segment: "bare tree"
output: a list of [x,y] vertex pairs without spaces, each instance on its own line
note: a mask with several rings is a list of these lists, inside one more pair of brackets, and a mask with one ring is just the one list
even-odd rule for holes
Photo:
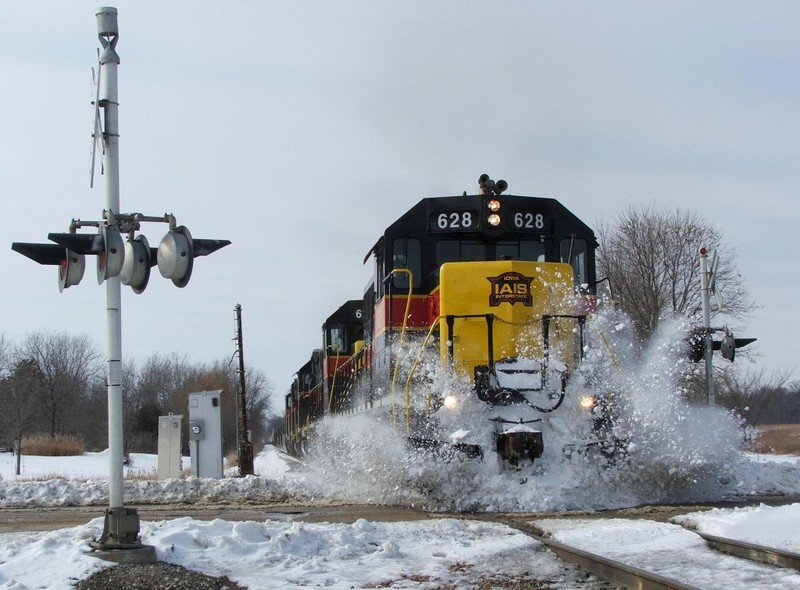
[[131,448],[141,452],[155,452],[157,445],[158,422],[159,416],[165,415],[171,412],[182,415],[186,413],[187,407],[184,393],[187,388],[187,383],[203,370],[191,364],[184,354],[174,353],[170,355],[154,354],[147,358],[143,366],[139,370],[132,364],[129,388],[125,388],[126,438]]
[[766,376],[762,369],[757,371],[725,371],[720,374],[719,385],[719,397],[721,404],[733,410],[750,424],[783,423],[794,423],[800,419],[800,405],[797,394],[797,384],[793,384],[795,392],[791,391],[788,373],[784,372]]
[[[235,450],[238,433],[237,393],[239,385],[235,367],[226,359],[212,364],[187,384],[186,402],[188,406],[188,395],[193,392],[219,389],[223,390],[222,401],[222,426],[226,452]],[[247,408],[248,425],[251,432],[253,441],[263,441],[266,428],[265,422],[270,410],[272,386],[261,371],[247,367],[245,371],[247,376],[245,393]]]
[[[153,354],[138,368],[134,362],[123,366],[123,387],[125,419],[126,449],[141,452],[155,452],[157,448],[158,417],[170,413],[186,416],[188,411],[188,397],[190,393],[218,389],[223,390],[222,405],[223,435],[228,449],[235,448],[237,417],[236,395],[238,384],[236,369],[227,359],[209,364],[191,363],[184,354],[174,353],[169,355]],[[270,411],[272,386],[261,371],[247,367],[246,390],[248,424],[254,440],[263,440],[266,418]],[[184,442],[188,447],[188,430]]]
[[661,209],[652,204],[626,208],[613,222],[600,221],[598,231],[600,246],[598,261],[599,274],[608,278],[615,296],[631,319],[638,337],[643,341],[649,340],[663,318],[679,315],[694,316],[700,312],[701,302],[698,249],[702,246],[718,252],[720,262],[716,274],[716,282],[723,295],[723,307],[715,312],[736,319],[743,319],[753,307],[745,281],[736,270],[734,253],[723,244],[721,232],[710,223],[693,212]]
[[[100,356],[95,346],[86,335],[72,336],[65,333],[49,333],[42,331],[28,335],[17,350],[19,355],[33,363],[41,377],[42,386],[40,395],[41,409],[47,419],[49,432],[52,437],[63,431],[65,419],[74,411],[81,407],[82,398],[87,394],[91,381],[103,372]],[[76,430],[71,427],[66,430]]]
[[246,398],[248,423],[251,433],[251,442],[265,442],[268,432],[268,422],[272,409],[272,402],[273,386],[264,373],[257,369],[246,367]]
[[35,364],[29,358],[18,361],[8,376],[0,381],[0,402],[3,408],[0,419],[6,431],[12,435],[16,454],[16,474],[21,475],[21,456],[23,452],[23,438],[32,431],[39,417],[38,400],[43,388],[43,380]]

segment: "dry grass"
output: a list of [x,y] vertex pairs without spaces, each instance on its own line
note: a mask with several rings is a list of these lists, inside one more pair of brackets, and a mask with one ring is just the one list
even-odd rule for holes
[[157,481],[157,469],[153,469],[148,471],[138,471],[134,473],[129,473],[123,478],[127,481]]
[[21,449],[21,453],[25,455],[48,456],[73,456],[82,455],[85,451],[85,446],[83,440],[79,437],[67,435],[58,435],[52,438],[50,435],[41,433],[24,437],[22,441]]
[[757,427],[758,435],[752,446],[754,452],[784,455],[795,455],[800,456],[800,424],[786,424],[784,425],[763,425]]

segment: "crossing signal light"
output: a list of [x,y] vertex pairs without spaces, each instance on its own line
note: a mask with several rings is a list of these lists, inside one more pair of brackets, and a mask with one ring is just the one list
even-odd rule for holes
[[210,254],[221,248],[230,244],[230,240],[198,239],[193,239],[188,229],[184,226],[180,226],[169,231],[160,242],[157,252],[157,262],[161,275],[165,278],[171,279],[174,284],[181,288],[187,285],[191,276],[194,258]]
[[85,257],[81,254],[55,244],[22,243],[16,242],[11,244],[13,250],[43,265],[51,265],[58,266],[58,273],[59,291],[63,293],[64,289],[77,284],[81,281],[85,270]]
[[701,333],[694,332],[687,338],[688,350],[688,357],[692,362],[697,363],[704,359],[706,346],[704,337]]
[[59,264],[59,290],[60,292],[69,287],[79,284],[83,277],[85,270],[85,256],[69,250],[65,250],[65,256]]
[[124,261],[119,275],[122,284],[130,286],[136,294],[141,294],[145,289],[149,281],[150,271],[153,264],[153,257],[147,240],[144,235],[140,235],[134,238],[129,237],[124,246]]
[[122,268],[125,254],[123,241],[119,231],[115,228],[100,224],[97,234],[61,233],[49,233],[47,238],[68,250],[79,255],[97,255],[97,276],[98,284],[102,284],[108,278],[118,276]]
[[[719,350],[724,359],[734,362],[736,348],[741,348],[757,340],[756,338],[737,338],[726,328],[724,330],[725,334],[721,340],[711,340],[712,350]],[[706,348],[706,340],[703,334],[699,332],[695,332],[687,339],[688,347],[688,358],[693,362],[697,363],[705,358]]]
[[159,245],[157,255],[157,262],[161,275],[165,278],[171,279],[174,284],[181,288],[186,286],[190,279],[193,267],[194,250],[191,234],[185,226],[180,226],[169,231],[162,239]]
[[12,243],[12,249],[41,264],[58,266],[59,291],[80,283],[84,275],[86,255],[97,255],[97,277],[100,284],[109,278],[119,276],[122,283],[129,286],[138,294],[143,292],[149,281],[150,269],[157,264],[163,277],[171,279],[176,286],[185,288],[191,276],[194,258],[210,254],[231,243],[229,240],[193,239],[188,229],[183,226],[170,229],[159,245],[158,249],[150,247],[145,235],[131,236],[125,242],[117,227],[100,224],[97,234],[79,233],[49,233],[48,238],[56,244],[23,243],[17,242]]
[[733,334],[726,329],[725,331],[725,335],[719,343],[718,348],[716,342],[714,349],[719,349],[724,358],[732,362],[734,361],[735,353],[736,349],[743,347],[757,340],[754,338],[735,338]]
[[105,280],[119,275],[123,266],[125,255],[125,249],[123,241],[119,231],[115,228],[101,224],[98,231],[98,238],[95,239],[95,245],[97,257],[97,276],[98,284],[102,284]]

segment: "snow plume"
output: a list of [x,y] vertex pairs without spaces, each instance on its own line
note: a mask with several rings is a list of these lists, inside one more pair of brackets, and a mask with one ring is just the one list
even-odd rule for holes
[[[430,390],[457,397],[455,408],[441,407],[428,419],[426,434],[429,438],[482,447],[482,458],[472,458],[447,446],[412,445],[405,439],[406,425],[404,385],[397,386],[397,416],[393,419],[388,402],[366,413],[325,419],[314,430],[307,482],[317,493],[374,502],[407,503],[430,510],[485,511],[536,511],[578,508],[608,508],[663,501],[694,501],[719,499],[735,491],[737,454],[742,435],[740,422],[724,409],[689,406],[680,387],[685,368],[684,336],[688,327],[679,321],[665,326],[645,349],[638,345],[629,322],[618,310],[601,311],[588,322],[583,363],[573,371],[562,406],[552,413],[540,414],[523,405],[494,407],[478,400],[470,383],[462,382],[438,368],[436,361],[427,360],[416,369],[422,380],[416,380],[411,397],[418,402],[412,415],[415,421],[426,415],[425,401]],[[515,427],[542,430],[544,454],[532,464],[505,465],[493,447],[494,418],[506,415],[542,418],[540,422]],[[592,413],[581,407],[581,398],[590,393],[600,401]]]
[[[609,352],[619,350],[612,372],[605,361],[599,363],[604,377],[598,383],[614,387],[606,394],[613,395],[616,401],[612,432],[622,453],[604,480],[621,496],[629,496],[639,502],[690,501],[720,498],[731,479],[742,438],[741,422],[725,409],[692,406],[687,403],[681,385],[686,368],[684,337],[689,328],[685,321],[665,322],[641,355],[631,354],[633,338],[605,341]],[[630,332],[629,328],[615,324],[616,333]]]
[[408,475],[408,464],[411,459],[406,449],[406,441],[399,428],[393,428],[391,415],[387,408],[382,408],[378,411],[348,416],[328,417],[320,422],[315,428],[306,462],[309,472],[309,483],[319,495],[338,495],[362,501],[380,503],[400,503],[413,502],[415,495]]

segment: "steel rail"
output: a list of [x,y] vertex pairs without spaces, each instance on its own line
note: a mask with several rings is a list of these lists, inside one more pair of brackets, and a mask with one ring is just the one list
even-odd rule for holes
[[541,542],[560,558],[576,565],[584,570],[619,586],[633,590],[702,590],[697,587],[666,577],[567,545],[542,536],[525,529],[524,532]]
[[705,540],[710,547],[721,552],[738,557],[762,563],[791,569],[800,570],[800,554],[790,552],[742,541],[725,538],[692,531]]
[[[637,590],[700,590],[695,586],[665,577],[655,573],[561,543],[543,535],[543,531],[534,525],[504,522],[508,525],[521,531],[542,543],[558,557],[575,565],[586,571],[622,587]],[[800,554],[737,540],[710,535],[691,530],[695,534],[704,539],[711,549],[737,557],[783,568],[800,570]]]

